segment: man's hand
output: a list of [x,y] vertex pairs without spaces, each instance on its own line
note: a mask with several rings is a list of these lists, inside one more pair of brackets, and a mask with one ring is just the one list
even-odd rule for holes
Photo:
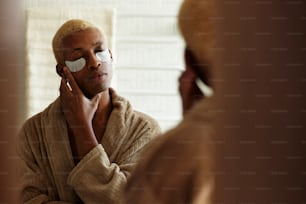
[[192,108],[194,104],[203,98],[204,96],[200,89],[198,87],[195,82],[197,78],[197,76],[194,72],[190,67],[186,67],[186,70],[183,72],[182,73],[179,79],[179,91],[181,96],[183,107],[183,115],[184,115]]
[[[64,72],[64,76],[61,81],[60,91],[60,95],[62,110],[64,112],[66,119],[68,123],[72,129],[81,127],[85,125],[91,126],[92,120],[95,113],[97,109],[100,97],[100,94],[98,94],[94,97],[91,100],[85,97],[83,93],[78,86],[71,73],[65,66],[63,70]],[[66,84],[69,83],[70,87]]]
[[[78,86],[71,73],[65,66],[63,69],[64,72],[60,87],[60,93],[61,107],[67,121],[73,133],[72,141],[75,146],[76,156],[80,159],[88,153],[91,149],[95,147],[98,143],[94,134],[92,123],[93,118],[99,104],[100,94],[97,95],[91,99],[86,98],[83,93]],[[68,87],[67,81],[70,85]]]

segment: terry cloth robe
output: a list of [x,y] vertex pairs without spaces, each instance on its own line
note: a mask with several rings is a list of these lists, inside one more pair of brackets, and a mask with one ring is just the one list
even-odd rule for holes
[[162,136],[150,142],[150,146],[142,159],[138,164],[126,187],[125,194],[125,204],[184,204],[203,204],[210,203],[210,196],[214,185],[214,181],[211,172],[213,161],[212,155],[213,151],[210,144],[212,131],[211,126],[211,113],[208,112],[208,105],[206,102],[210,99],[206,99],[195,106],[191,112],[187,115],[179,125],[166,133]]
[[105,203],[109,204],[114,203],[120,203],[121,195],[129,176],[135,165],[141,152],[147,144],[156,136],[160,134],[160,128],[157,122],[147,115],[133,110],[130,103],[125,99],[117,95],[114,90],[110,89],[113,107],[102,141],[93,149],[75,166],[70,146],[66,121],[60,107],[59,97],[48,107],[42,112],[34,116],[27,121],[22,128],[19,135],[18,149],[21,160],[22,185],[21,194],[22,203],[44,203],[48,202],[57,203]]

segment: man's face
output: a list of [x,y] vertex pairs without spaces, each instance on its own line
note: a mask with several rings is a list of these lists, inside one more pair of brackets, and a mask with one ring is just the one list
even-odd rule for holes
[[72,74],[78,85],[86,97],[91,98],[97,94],[108,89],[110,85],[112,77],[112,67],[111,62],[107,63],[100,60],[97,54],[102,53],[100,52],[105,51],[110,52],[106,46],[105,40],[101,33],[98,29],[90,28],[85,30],[76,32],[64,38],[63,43],[63,54],[65,61],[75,61],[82,58],[85,60],[84,67],[79,70],[71,73]]

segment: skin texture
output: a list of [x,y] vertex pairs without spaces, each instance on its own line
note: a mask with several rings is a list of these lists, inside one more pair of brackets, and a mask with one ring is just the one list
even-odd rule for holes
[[[70,139],[73,153],[77,162],[81,159],[92,149],[96,146],[103,136],[105,130],[105,126],[112,108],[109,92],[109,89],[112,77],[112,68],[110,64],[101,63],[101,62],[97,60],[95,53],[107,49],[104,38],[100,31],[94,28],[89,28],[85,30],[79,31],[67,36],[62,41],[63,55],[65,60],[75,60],[81,57],[86,58],[86,66],[80,71],[71,73],[64,63],[59,63],[57,66],[57,72],[62,78],[60,88],[60,96],[62,108],[69,126],[70,134]],[[66,84],[69,82],[70,87]]]

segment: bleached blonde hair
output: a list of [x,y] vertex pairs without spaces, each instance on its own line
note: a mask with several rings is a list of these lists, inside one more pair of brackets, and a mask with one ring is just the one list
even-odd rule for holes
[[184,39],[187,47],[192,50],[192,51],[199,63],[204,64],[209,63],[212,59],[212,50],[214,42],[214,37],[215,33],[213,23],[214,8],[213,4],[213,0],[184,0],[180,8],[178,19],[179,28]]
[[97,26],[92,23],[89,22],[81,19],[72,19],[67,21],[58,29],[53,38],[52,45],[54,55],[57,62],[57,63],[61,63],[64,61],[63,56],[62,47],[63,39],[72,33],[84,30],[91,28],[95,28],[100,30]]

